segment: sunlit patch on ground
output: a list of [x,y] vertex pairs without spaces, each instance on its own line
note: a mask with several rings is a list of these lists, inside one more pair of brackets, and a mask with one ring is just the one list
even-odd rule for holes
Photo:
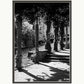
[[45,80],[48,79],[54,75],[51,75],[57,73],[49,70],[52,70],[48,67],[41,65],[36,64],[34,65],[33,65],[25,69],[26,70],[30,73],[31,73],[36,76]]
[[[29,82],[27,81],[32,82],[36,79],[22,72],[18,72],[16,69],[15,74],[15,78],[14,76],[15,82]],[[27,80],[28,79],[30,80]]]
[[[40,64],[34,64],[30,66],[23,68],[25,70],[22,72],[18,72],[16,69],[15,74],[15,82],[27,82],[40,81],[41,78],[43,80],[41,81],[46,80],[54,80],[55,82],[56,77],[58,77],[57,80],[58,81],[60,82],[64,80],[69,80],[69,78],[67,78],[67,74],[68,75],[70,74],[66,73],[70,71],[70,66],[68,64],[60,62],[56,62],[44,63],[40,62]],[[61,76],[64,76],[64,79],[61,78]]]
[[69,71],[70,70],[70,66],[68,64],[60,62],[52,62],[48,63],[41,63],[49,66],[50,66],[54,68],[58,68],[57,69]]

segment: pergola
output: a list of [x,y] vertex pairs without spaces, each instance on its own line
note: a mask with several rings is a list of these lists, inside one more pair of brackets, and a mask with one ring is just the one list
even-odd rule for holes
[[[27,3],[23,2],[21,3],[18,2],[14,3],[14,12],[12,13],[17,14],[18,14],[16,23],[17,25],[18,40],[18,44],[17,42],[18,46],[17,49],[18,47],[18,53],[16,61],[16,68],[20,71],[22,69],[21,62],[22,64],[21,59],[22,59],[21,50],[21,40],[22,30],[21,32],[22,26],[22,19],[23,11],[26,9],[30,11],[29,14],[30,12],[29,17],[33,23],[36,19],[36,25],[34,26],[36,31],[36,47],[35,45],[36,49],[36,54],[38,58],[38,31],[39,33],[38,25],[39,15],[38,13],[36,17],[35,15],[36,13],[42,9],[44,10],[45,13],[46,11],[47,17],[48,15],[46,23],[47,25],[47,34],[50,30],[51,22],[52,19],[55,23],[54,19],[56,19],[54,17],[56,13],[57,13],[65,17],[67,15],[68,15],[69,12],[67,12],[63,14],[64,13],[59,13],[58,10],[55,10],[61,8],[65,6],[68,6],[69,3],[55,3],[51,2],[53,3],[49,2],[51,3],[44,2],[46,3],[42,3],[36,2],[38,3],[34,2],[33,3],[31,2],[25,2]],[[50,46],[50,44],[48,40],[47,42],[47,46]],[[56,30],[57,32],[57,27]],[[49,52],[51,51],[50,49]]]

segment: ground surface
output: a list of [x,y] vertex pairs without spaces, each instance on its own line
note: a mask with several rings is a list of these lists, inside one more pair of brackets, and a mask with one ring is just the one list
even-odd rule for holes
[[[55,81],[59,82],[66,81],[70,81],[70,50],[68,49],[58,52],[53,52],[53,54],[51,54],[51,56],[45,60],[44,60],[38,64],[34,64],[31,60],[27,58],[28,53],[28,49],[25,50],[24,49],[22,54],[23,54],[22,62],[23,70],[24,71],[20,72],[16,69],[14,71],[14,81],[17,82],[34,82],[41,81],[39,82],[44,81]],[[44,49],[44,46],[43,46],[39,48],[41,49],[40,50]]]

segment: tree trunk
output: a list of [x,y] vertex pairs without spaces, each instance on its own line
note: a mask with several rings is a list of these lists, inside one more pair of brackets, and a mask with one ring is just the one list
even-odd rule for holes
[[56,27],[55,30],[55,38],[54,49],[56,51],[58,51],[58,27]]
[[64,26],[61,25],[61,29],[60,27],[61,31],[61,43],[60,41],[61,50],[63,50],[64,46],[64,42],[63,44],[64,38],[63,40],[64,36]]
[[22,24],[22,20],[21,16],[18,16],[17,19],[17,23],[16,21],[17,25],[17,32],[18,38],[17,45],[18,53],[16,59],[16,67],[20,72],[22,68],[21,64],[22,62],[22,60],[21,47],[21,37],[22,31],[21,33]]
[[66,27],[66,50],[68,45],[68,39],[67,41],[68,37],[67,34],[68,36],[68,29],[67,28],[69,27]]
[[40,18],[36,18],[36,20],[34,24],[35,34],[35,43],[36,55],[33,60],[35,63],[39,63],[39,58],[38,51],[39,53],[38,46],[38,39],[39,35],[38,32],[39,34],[38,23],[38,19]]
[[39,30],[38,26],[39,24],[38,23],[39,17],[37,18],[36,27],[36,63],[39,63],[39,58],[38,51],[39,53],[38,46],[38,41],[39,37],[38,39],[39,35],[38,32],[39,34]]
[[50,39],[50,35],[49,34],[51,25],[51,21],[49,19],[47,22],[47,28],[46,35],[47,33],[46,37],[47,35],[47,41],[45,47],[45,49],[47,49],[49,54],[50,52],[51,54],[51,50]]

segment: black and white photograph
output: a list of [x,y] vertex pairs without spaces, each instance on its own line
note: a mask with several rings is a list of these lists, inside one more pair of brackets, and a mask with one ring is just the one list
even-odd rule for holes
[[71,83],[71,42],[71,1],[13,1],[13,66],[13,82],[16,83]]

